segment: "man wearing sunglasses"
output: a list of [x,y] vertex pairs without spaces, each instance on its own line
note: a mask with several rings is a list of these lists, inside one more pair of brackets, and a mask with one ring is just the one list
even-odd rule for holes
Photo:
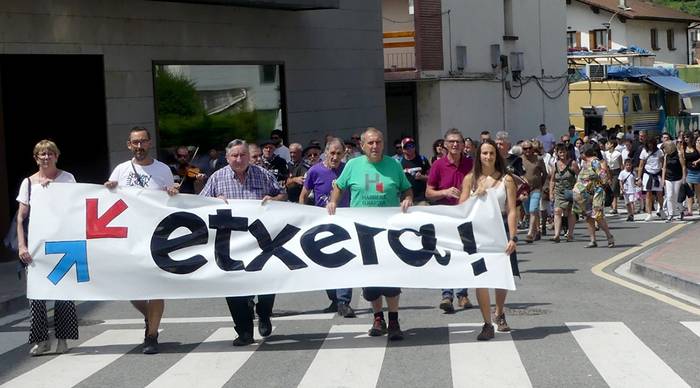
[[401,140],[402,156],[399,160],[406,176],[412,186],[414,197],[414,205],[428,205],[425,194],[426,188],[426,183],[428,179],[428,174],[430,167],[428,160],[424,156],[417,153],[415,140],[409,136]]

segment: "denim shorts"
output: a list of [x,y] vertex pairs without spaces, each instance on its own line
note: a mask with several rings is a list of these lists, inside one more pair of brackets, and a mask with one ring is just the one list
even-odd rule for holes
[[525,201],[523,201],[523,208],[526,213],[535,213],[539,211],[540,207],[541,191],[533,191]]

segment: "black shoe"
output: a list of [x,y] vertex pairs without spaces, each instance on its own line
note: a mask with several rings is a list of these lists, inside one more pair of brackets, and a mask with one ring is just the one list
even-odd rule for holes
[[385,320],[378,317],[375,317],[374,322],[373,320],[373,325],[369,331],[368,330],[368,335],[373,337],[380,336],[387,333],[387,327],[386,322]]
[[485,323],[482,328],[482,329],[481,333],[477,336],[477,340],[482,341],[493,339],[495,334],[493,325],[490,323]]
[[388,327],[387,332],[388,330],[388,336],[389,340],[393,341],[397,340],[401,340],[404,338],[403,333],[400,328],[399,322],[397,321],[390,321]]
[[356,316],[355,312],[354,311],[351,306],[346,303],[342,303],[338,304],[338,315],[347,318],[355,318]]
[[262,337],[266,337],[270,335],[272,330],[272,328],[271,321],[269,317],[265,318],[260,317],[259,320],[258,325],[258,329],[259,333]]
[[338,305],[336,301],[332,301],[330,305],[322,311],[325,313],[333,313],[338,312]]
[[158,336],[157,334],[154,336],[149,336],[145,337],[143,349],[143,354],[155,354],[159,353],[158,344]]
[[439,308],[443,310],[445,313],[450,314],[454,313],[455,311],[452,299],[448,298],[442,298],[440,305],[439,303]]
[[252,332],[248,334],[240,335],[233,341],[233,346],[246,346],[251,344],[254,343]]

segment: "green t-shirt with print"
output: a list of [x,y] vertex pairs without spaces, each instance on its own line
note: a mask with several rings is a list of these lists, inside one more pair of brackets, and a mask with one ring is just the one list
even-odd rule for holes
[[350,207],[396,207],[400,205],[400,194],[411,187],[400,164],[394,159],[385,155],[378,163],[371,163],[365,155],[348,161],[342,173],[336,181],[336,186],[342,190],[350,190],[351,198]]

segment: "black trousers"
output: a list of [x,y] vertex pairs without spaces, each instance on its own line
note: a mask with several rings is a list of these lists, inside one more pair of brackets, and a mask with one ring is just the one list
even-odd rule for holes
[[255,311],[260,319],[269,319],[272,313],[275,297],[274,293],[267,295],[258,295],[258,304],[254,302],[254,296],[230,297],[226,298],[227,304],[233,320],[235,330],[239,335],[248,335],[252,336],[253,332],[253,318],[254,320],[253,306],[255,306]]

